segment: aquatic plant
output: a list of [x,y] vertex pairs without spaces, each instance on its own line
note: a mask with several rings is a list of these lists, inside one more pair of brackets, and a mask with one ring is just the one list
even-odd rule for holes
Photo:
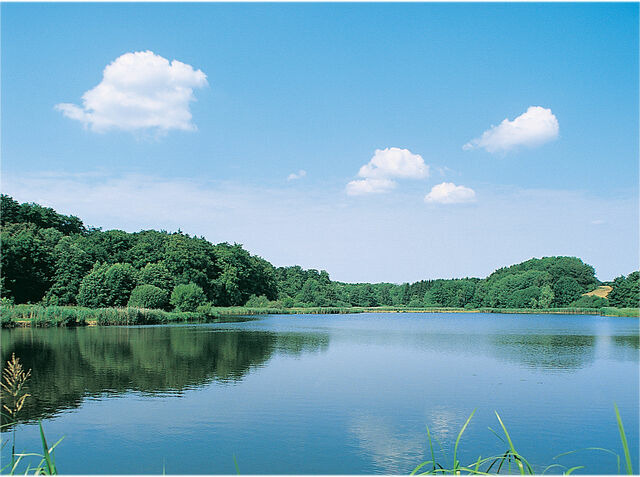
[[[436,460],[432,436],[427,425],[427,435],[431,459],[416,466],[410,475],[428,475],[447,474],[458,475],[462,474],[471,475],[483,475],[500,474],[506,463],[506,473],[512,474],[512,466],[521,475],[531,475],[535,473],[530,463],[517,451],[504,423],[499,414],[495,413],[503,433],[504,437],[489,427],[489,430],[508,446],[504,453],[484,458],[479,456],[477,460],[466,465],[462,465],[458,458],[458,448],[461,438],[476,411],[474,410],[464,424],[457,436],[454,446],[453,457],[451,466],[442,463],[447,460],[445,454],[443,462]],[[633,471],[628,443],[619,411],[617,406],[614,402],[614,408],[622,447],[625,458],[625,473],[633,476]],[[621,474],[620,461],[620,456],[611,450],[597,447],[588,448],[565,452],[554,457],[554,459],[585,450],[606,452],[615,456],[617,460],[617,474]],[[563,468],[563,475],[569,475],[585,466],[576,466],[568,468],[559,464],[550,464],[540,474],[544,474],[552,468]]]

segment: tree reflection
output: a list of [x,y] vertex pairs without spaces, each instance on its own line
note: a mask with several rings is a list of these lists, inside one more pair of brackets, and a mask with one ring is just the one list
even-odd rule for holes
[[24,329],[3,330],[1,357],[4,364],[14,351],[26,368],[32,370],[27,392],[31,394],[19,416],[21,422],[50,417],[65,409],[78,407],[84,398],[108,393],[117,394],[133,391],[156,394],[161,393],[177,393],[215,381],[230,384],[237,382],[253,369],[264,365],[274,353],[297,354],[305,352],[326,350],[328,346],[328,335],[306,334],[277,334],[266,331],[221,330],[210,327],[165,327],[116,327],[57,329]]

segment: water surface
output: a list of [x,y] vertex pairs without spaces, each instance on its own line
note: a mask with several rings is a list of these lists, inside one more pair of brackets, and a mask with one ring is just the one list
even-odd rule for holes
[[426,424],[450,458],[454,439],[471,411],[478,409],[460,444],[462,462],[505,451],[505,445],[486,428],[499,429],[493,410],[499,411],[518,449],[541,472],[548,464],[585,465],[584,473],[616,473],[615,457],[589,450],[554,460],[560,452],[595,446],[621,452],[613,407],[615,400],[623,416],[636,471],[638,467],[639,340],[637,319],[588,316],[472,314],[375,313],[351,315],[274,315],[236,323],[174,326],[2,330],[2,360],[6,361],[13,351],[32,372],[29,397],[17,430],[18,450],[37,451],[40,445],[35,420],[41,419],[50,442],[65,436],[55,455],[62,473],[152,473],[205,474],[234,474],[234,455],[243,474],[406,474],[427,457]]

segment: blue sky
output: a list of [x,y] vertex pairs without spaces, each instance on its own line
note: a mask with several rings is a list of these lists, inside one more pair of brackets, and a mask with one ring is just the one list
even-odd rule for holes
[[[576,255],[593,265],[603,281],[638,268],[638,4],[7,4],[2,7],[2,190],[22,201],[36,201],[82,217],[90,225],[134,231],[144,228],[177,229],[218,241],[238,242],[275,264],[326,269],[334,279],[349,281],[402,281],[486,275],[496,268],[536,256]],[[120,104],[123,92],[145,102],[154,91],[154,112]],[[144,79],[139,89],[126,82],[134,76]],[[93,101],[83,107],[82,95],[93,90]],[[185,65],[174,75],[173,59]],[[102,72],[112,63],[110,80]]]

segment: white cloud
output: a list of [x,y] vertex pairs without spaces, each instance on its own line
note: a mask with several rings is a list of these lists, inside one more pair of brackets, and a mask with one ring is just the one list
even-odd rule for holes
[[348,195],[360,195],[382,193],[388,192],[396,187],[396,182],[388,179],[379,179],[368,178],[361,180],[355,180],[348,183],[346,189]]
[[176,60],[170,61],[150,51],[123,54],[105,67],[102,82],[82,95],[82,106],[69,103],[56,104],[55,108],[71,119],[78,120],[93,131],[100,132],[116,129],[128,131],[155,130],[159,132],[165,132],[172,129],[185,130],[196,130],[188,104],[195,100],[193,90],[207,85],[206,75],[200,70],[196,70],[191,66]]
[[418,179],[428,177],[429,173],[429,167],[424,162],[423,158],[419,155],[411,153],[409,150],[392,147],[383,150],[377,149],[369,162],[361,167],[359,171],[358,176],[365,178],[378,179],[403,178],[411,178]]
[[481,137],[472,140],[463,146],[464,150],[483,148],[491,153],[498,152],[506,152],[519,146],[534,147],[550,141],[556,139],[559,133],[559,125],[557,119],[551,110],[538,106],[530,106],[526,112],[517,117],[511,122],[507,117],[497,126],[493,126],[483,133]]
[[297,172],[299,173],[291,173],[287,178],[288,181],[300,179],[306,176],[306,174],[307,174],[305,170],[301,170]]
[[429,167],[420,155],[414,154],[409,150],[392,147],[381,150],[377,149],[369,162],[360,168],[358,176],[365,179],[352,181],[347,184],[346,190],[348,195],[357,195],[388,192],[398,185],[393,179],[417,179],[429,177]]
[[433,186],[430,192],[425,197],[425,202],[429,203],[450,204],[470,202],[475,201],[476,194],[472,189],[462,186],[458,186],[453,183],[443,182],[443,183]]

